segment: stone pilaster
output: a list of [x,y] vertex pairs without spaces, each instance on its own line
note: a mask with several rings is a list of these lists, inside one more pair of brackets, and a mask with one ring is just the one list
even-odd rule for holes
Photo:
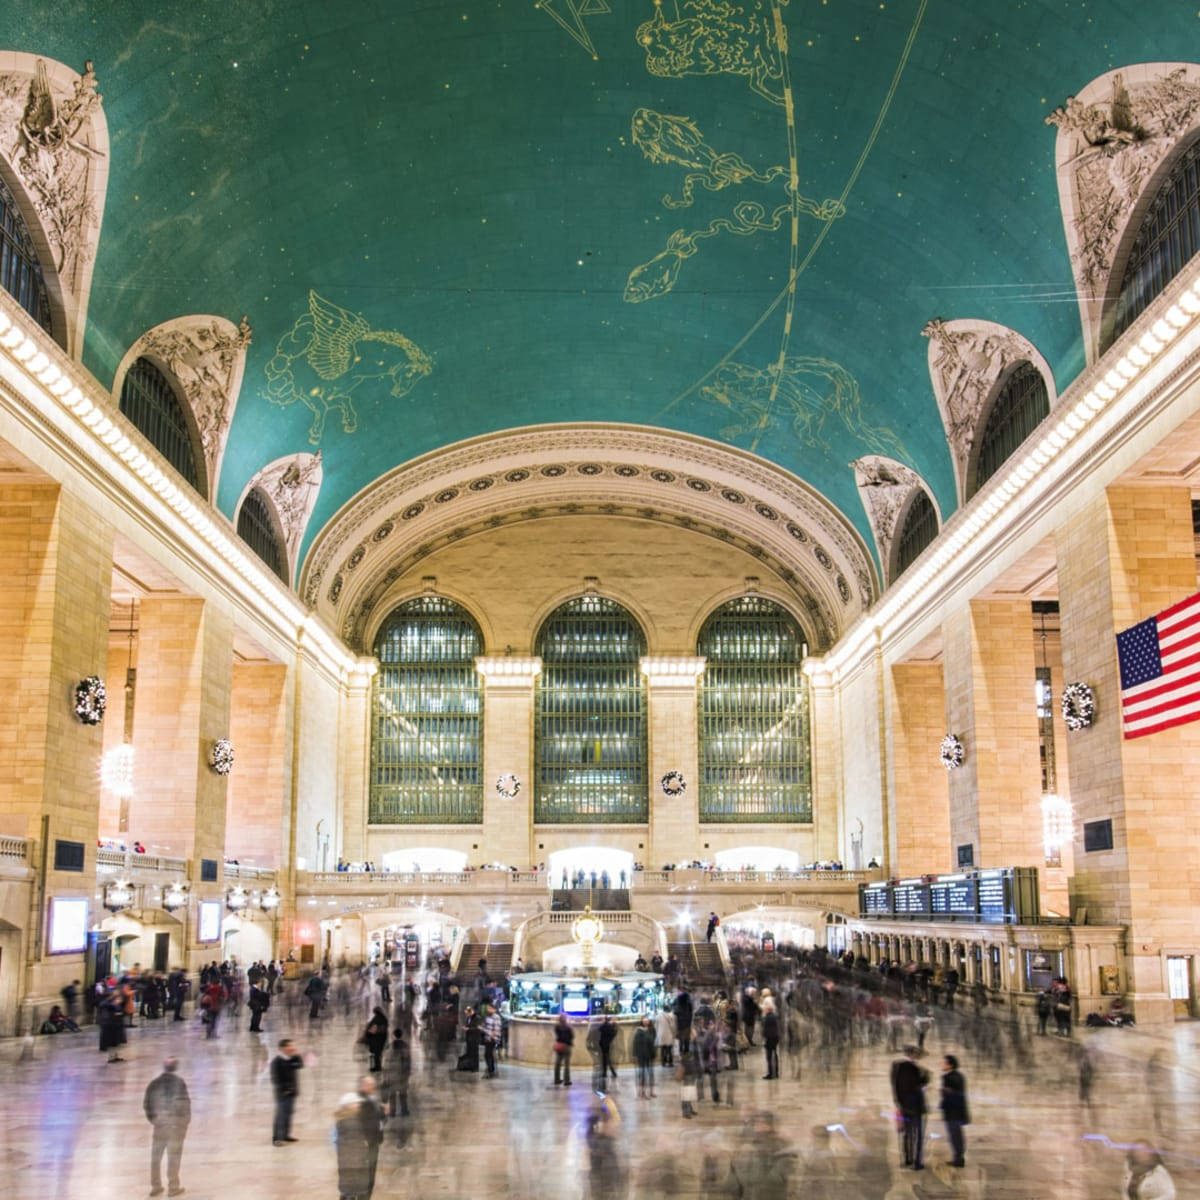
[[[850,838],[858,836],[858,830],[845,830],[845,851],[841,849],[839,822],[841,807],[841,769],[837,736],[837,703],[832,679],[827,671],[815,668],[807,672],[810,699],[809,722],[811,749],[811,781],[814,859],[819,860],[835,860],[841,857],[850,869],[855,864]],[[866,848],[865,838],[859,845],[859,855],[864,866],[873,851]]]
[[[965,765],[949,772],[951,854],[962,844],[972,843],[976,866],[1041,866],[1043,862],[1040,761],[1035,696],[1036,665],[1031,634],[1031,607],[1027,601],[979,600],[948,616],[943,626],[943,642],[946,731],[958,735],[965,748]],[[936,742],[929,750],[937,755]]]
[[149,852],[191,858],[193,879],[199,883],[203,858],[221,863],[225,846],[226,778],[215,773],[208,762],[214,740],[229,736],[232,671],[232,624],[227,614],[196,598],[143,599],[139,615],[139,664],[135,726],[135,793],[130,808],[130,837],[141,841]]
[[288,668],[281,663],[247,662],[233,665],[230,723],[230,737],[234,745],[235,763],[228,780],[225,840],[226,853],[241,863],[278,868],[286,856],[284,811],[288,798],[287,716]]
[[[88,898],[91,924],[101,918],[92,890],[98,821],[102,727],[79,723],[74,706],[74,686],[87,675],[106,676],[113,530],[73,494],[48,483],[32,482],[0,486],[0,678],[0,739],[7,750],[0,758],[0,832],[33,839],[37,855],[45,854],[44,897]],[[33,908],[25,942],[28,972],[17,993],[29,1000],[51,996],[71,978],[83,978],[83,954],[48,955],[47,903]],[[83,871],[55,871],[55,844],[59,839],[83,844]]]
[[[539,860],[532,843],[532,811],[534,787],[533,734],[536,679],[541,670],[541,660],[536,656],[477,657],[476,667],[483,679],[484,707],[483,758],[483,817],[482,846],[485,859],[524,868]],[[497,789],[498,779],[512,775],[520,782],[516,796],[504,797]]]
[[951,843],[949,803],[949,772],[941,765],[938,748],[945,733],[945,692],[941,663],[898,663],[891,668],[890,713],[893,827],[895,836],[895,858],[891,865],[891,873],[903,876],[950,871],[955,865]]
[[[1173,1014],[1166,993],[1166,957],[1173,953],[1192,953],[1200,940],[1200,882],[1194,870],[1194,846],[1200,838],[1200,814],[1192,800],[1196,762],[1200,760],[1200,724],[1181,725],[1140,739],[1124,740],[1121,723],[1116,633],[1195,593],[1197,585],[1190,491],[1185,488],[1113,488],[1083,507],[1056,533],[1064,678],[1089,683],[1098,698],[1093,726],[1069,736],[1068,749],[1075,836],[1071,908],[1087,907],[1087,921],[1126,925],[1127,931],[1122,987],[1131,998],[1139,1021],[1170,1020]],[[1112,850],[1085,851],[1084,824],[1106,819],[1112,821]]]
[[[644,862],[657,865],[669,861],[702,857],[699,815],[699,778],[697,690],[706,661],[703,657],[642,658],[640,667],[647,680],[648,726],[649,807],[650,829]],[[681,773],[687,786],[679,795],[665,795],[660,782],[672,770]]]

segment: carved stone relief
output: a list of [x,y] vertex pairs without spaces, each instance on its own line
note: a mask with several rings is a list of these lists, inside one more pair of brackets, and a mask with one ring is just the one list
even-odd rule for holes
[[198,428],[205,458],[210,495],[215,497],[220,463],[237,400],[252,330],[244,315],[238,327],[222,317],[188,316],[164,323],[142,335],[127,354],[118,373],[118,387],[125,370],[138,357],[145,355],[158,359],[175,376],[186,398]]
[[1105,297],[1111,297],[1121,281],[1113,278],[1118,248],[1139,200],[1154,173],[1184,137],[1200,124],[1200,66],[1183,63],[1136,64],[1098,77],[1046,117],[1046,124],[1057,127],[1056,157],[1060,194],[1069,249],[1088,338],[1090,360],[1098,356],[1099,325]]
[[259,470],[247,484],[246,493],[257,486],[267,497],[273,506],[282,528],[287,555],[289,580],[294,577],[298,554],[307,524],[316,505],[323,476],[322,458],[319,451],[315,454],[303,452],[276,459]]
[[906,465],[885,456],[869,455],[859,459],[851,464],[862,501],[873,531],[880,560],[886,575],[890,570],[893,543],[899,533],[898,518],[914,490],[921,489],[932,495],[919,474]]
[[48,244],[66,311],[68,350],[73,353],[81,335],[100,225],[107,174],[108,137],[93,65],[89,60],[80,76],[61,64],[29,55],[8,53],[0,61],[0,151],[20,183],[41,224],[40,232]]
[[1002,374],[1011,366],[1023,360],[1029,360],[1043,376],[1052,406],[1055,399],[1054,381],[1048,365],[1028,340],[1010,328],[992,322],[970,319],[947,321],[937,317],[926,323],[920,334],[929,339],[928,361],[931,379],[954,465],[959,503],[964,503],[968,463],[986,410]]

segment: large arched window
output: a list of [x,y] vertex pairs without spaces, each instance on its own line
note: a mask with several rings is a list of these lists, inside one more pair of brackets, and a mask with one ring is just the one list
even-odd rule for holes
[[201,491],[198,456],[182,405],[172,384],[158,367],[148,358],[140,357],[128,369],[123,382],[119,405],[120,410],[194,489]]
[[982,487],[1025,440],[1049,413],[1049,399],[1044,379],[1032,362],[1024,361],[1008,376],[991,408],[979,442],[979,449],[972,487],[968,492],[968,499]]
[[369,801],[369,819],[372,824],[476,823],[482,822],[482,691],[474,660],[482,651],[482,638],[478,625],[462,607],[443,597],[423,596],[400,605],[383,623],[373,646],[380,665],[374,682]]
[[721,606],[703,624],[696,649],[707,661],[699,697],[700,817],[701,822],[812,822],[812,805],[807,682],[802,671],[804,636],[795,619],[781,606],[764,598],[744,595]]
[[27,228],[21,216],[14,198],[2,179],[0,179],[0,285],[49,333],[53,333],[51,311],[43,273]]
[[243,501],[238,514],[237,531],[239,536],[273,573],[287,583],[287,558],[285,550],[281,543],[268,501],[259,488],[252,488]]
[[1111,332],[1105,344],[1110,345],[1128,328],[1200,249],[1200,140],[1196,140],[1176,161],[1168,176],[1154,197],[1137,232],[1125,269],[1113,310]]
[[932,501],[923,488],[918,488],[909,504],[896,544],[895,568],[892,579],[898,578],[919,556],[936,537],[938,532],[938,517]]
[[648,819],[646,701],[640,658],[645,652],[645,636],[635,619],[615,601],[590,595],[571,600],[554,611],[543,624],[535,645],[543,664],[536,691],[534,820],[547,823],[645,823]]

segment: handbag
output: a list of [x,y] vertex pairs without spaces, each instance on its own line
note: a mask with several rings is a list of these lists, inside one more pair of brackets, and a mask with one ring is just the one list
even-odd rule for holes
[[698,1101],[698,1090],[696,1082],[692,1081],[681,1084],[680,1091],[681,1102],[694,1103]]
[[561,1054],[566,1052],[568,1048],[566,1043],[557,1040],[553,1045],[553,1051],[557,1054]]

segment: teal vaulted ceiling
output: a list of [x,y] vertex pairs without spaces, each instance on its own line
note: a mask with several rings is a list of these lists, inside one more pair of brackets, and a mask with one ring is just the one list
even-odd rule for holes
[[820,490],[871,539],[848,462],[870,452],[907,461],[934,487],[944,515],[955,508],[952,468],[926,365],[925,321],[974,316],[1014,327],[1047,357],[1061,391],[1083,365],[1082,343],[1054,171],[1055,131],[1043,117],[1098,74],[1131,62],[1194,58],[1199,30],[1195,6],[1098,2],[859,0],[435,0],[256,0],[252,3],[4,0],[3,47],[57,59],[77,69],[94,59],[111,135],[111,168],[84,351],[85,364],[106,384],[140,333],[188,312],[248,317],[254,333],[217,497],[227,514],[258,467],[287,453],[321,447],[325,478],[308,537],[363,486],[403,461],[462,438],[533,423],[587,420],[656,425],[712,437],[772,459]]

